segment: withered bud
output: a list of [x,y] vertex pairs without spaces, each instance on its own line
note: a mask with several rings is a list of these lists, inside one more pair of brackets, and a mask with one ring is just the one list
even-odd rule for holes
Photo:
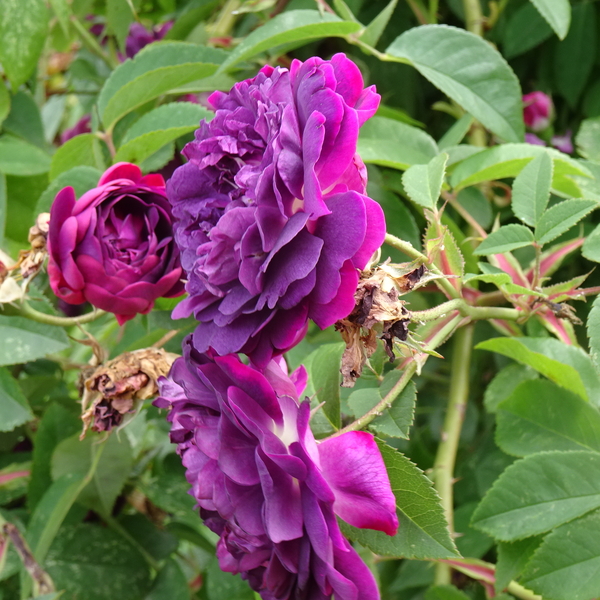
[[134,412],[140,401],[153,397],[158,393],[157,378],[167,375],[173,362],[179,356],[157,348],[148,348],[125,353],[98,367],[87,378],[84,383],[82,403],[84,429],[82,437],[90,426],[95,431],[108,431],[122,423],[125,415]]
[[27,279],[33,276],[39,272],[47,255],[47,251],[46,247],[49,225],[50,213],[41,213],[36,220],[36,224],[30,228],[28,238],[32,248],[20,252],[17,265],[20,269],[23,278]]
[[568,321],[575,325],[582,325],[582,321],[577,317],[576,312],[574,307],[565,303],[555,303],[549,300],[542,300],[543,303],[547,305],[550,311],[559,319],[563,319]]
[[377,347],[375,327],[382,332],[381,338],[384,342],[390,360],[394,360],[393,345],[394,337],[403,341],[407,339],[409,317],[399,294],[412,290],[420,280],[424,272],[424,266],[407,265],[384,265],[375,269],[360,280],[355,295],[355,308],[349,316],[336,324],[336,328],[341,334],[346,344],[346,348],[342,357],[342,387],[353,387],[356,380],[361,374],[367,359],[373,354]]

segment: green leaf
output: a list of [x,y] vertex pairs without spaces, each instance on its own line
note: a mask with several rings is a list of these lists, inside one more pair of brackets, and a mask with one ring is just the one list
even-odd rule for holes
[[531,0],[533,4],[542,16],[556,33],[561,40],[565,39],[570,26],[571,16],[571,8],[569,0]]
[[191,596],[186,577],[175,560],[169,559],[158,573],[153,583],[152,588],[145,598],[145,600],[190,600]]
[[131,6],[129,0],[106,0],[106,19],[109,32],[115,35],[119,47],[121,51],[125,51],[125,43],[129,30],[130,26],[134,19]]
[[0,346],[0,366],[25,363],[62,350],[69,347],[69,341],[63,329],[55,326],[38,323],[22,317],[11,317],[0,315],[0,338],[2,342]]
[[446,275],[455,276],[456,285],[460,287],[462,284],[462,277],[464,273],[464,267],[465,261],[460,249],[454,237],[447,226],[444,225],[440,226],[433,222],[431,222],[426,230],[424,237],[424,243],[428,255],[433,255],[434,259],[433,263],[437,267]]
[[65,599],[85,598],[87,600],[126,599],[140,599],[148,589],[150,576],[148,567],[141,554],[117,534],[106,528],[88,523],[83,523],[75,526],[66,526],[61,529],[48,553],[44,566],[58,589],[65,589]]
[[115,501],[129,476],[133,461],[132,451],[126,435],[119,437],[112,435],[102,444],[98,444],[98,440],[93,436],[89,435],[82,441],[77,435],[66,439],[59,443],[54,452],[51,465],[52,477],[56,480],[69,473],[83,475],[87,474],[95,460],[98,452],[101,453],[98,464],[94,471],[91,481],[82,491],[78,498],[80,503],[102,515],[110,515]]
[[593,210],[598,207],[598,202],[580,198],[578,199],[572,199],[563,201],[553,206],[544,213],[539,220],[536,226],[535,233],[536,240],[541,244],[545,244],[557,238],[558,236],[567,231]]
[[341,377],[340,373],[341,357],[345,347],[344,343],[322,344],[318,349],[311,353],[304,362],[317,398],[318,403],[325,402],[322,409],[328,420],[336,429],[340,429],[340,389]]
[[80,198],[84,193],[97,186],[102,173],[97,168],[86,166],[78,166],[61,173],[52,181],[46,190],[42,193],[37,202],[34,212],[36,215],[43,212],[49,212],[53,202],[56,196],[60,190],[67,186],[73,187],[76,197]]
[[497,544],[498,557],[496,567],[496,575],[495,588],[498,593],[507,587],[510,582],[519,576],[542,541],[542,537],[531,537],[523,540],[519,540],[514,542],[501,542]]
[[196,104],[183,102],[177,102],[163,105],[144,115],[128,130],[118,151],[113,162],[123,161],[138,164],[156,152],[166,144],[198,128],[201,119],[210,120],[214,114],[203,107]]
[[582,255],[589,260],[596,262],[600,262],[600,224],[586,238],[582,248]]
[[219,50],[182,42],[159,42],[148,45],[132,59],[126,61],[117,67],[106,81],[98,97],[98,108],[102,121],[107,129],[111,130],[119,119],[136,108],[184,84],[210,76],[215,72],[225,53]]
[[121,515],[117,521],[124,533],[132,538],[142,547],[148,552],[148,554],[158,561],[163,560],[177,550],[179,541],[172,533],[162,527],[158,527],[147,517],[139,513],[129,515]]
[[515,224],[509,224],[501,227],[497,230],[493,232],[486,238],[482,242],[474,251],[474,255],[485,255],[502,253],[511,251],[515,249],[531,245],[535,239],[530,229],[523,225]]
[[553,163],[548,153],[542,153],[525,166],[515,179],[513,184],[511,205],[514,215],[527,225],[535,227],[545,210],[549,200],[553,169]]
[[474,121],[473,117],[466,112],[462,117],[455,122],[439,141],[438,145],[441,150],[460,144],[463,139],[471,127]]
[[65,474],[52,483],[39,502],[30,519],[27,530],[27,540],[35,557],[38,562],[43,562],[51,545],[57,534],[67,514],[85,485],[85,475],[79,474]]
[[3,125],[4,131],[19,137],[28,142],[43,149],[47,148],[44,134],[44,130],[40,111],[35,101],[30,94],[20,91],[12,97],[11,110]]
[[513,541],[546,532],[600,506],[600,454],[595,452],[548,452],[531,455],[510,465],[497,480],[478,506],[473,518],[473,526],[502,541]]
[[528,366],[520,364],[510,364],[499,371],[487,387],[484,393],[484,405],[487,411],[492,413],[496,412],[498,405],[512,394],[516,387],[523,382],[533,380],[538,378],[537,372]]
[[524,130],[522,111],[521,89],[517,78],[500,53],[480,37],[464,30],[443,25],[425,25],[408,30],[397,38],[388,48],[386,52],[413,65],[421,74],[490,130],[508,142],[519,142],[523,140]]
[[[411,381],[394,402],[390,408],[384,411],[369,424],[369,428],[381,435],[405,439],[409,439],[409,429],[413,422],[416,397],[416,387]],[[362,416],[381,401],[401,376],[401,371],[393,370],[386,376],[380,388],[370,388],[353,391],[348,399],[348,404],[356,417]]]
[[360,36],[360,40],[370,46],[375,47],[388,24],[397,4],[397,0],[391,0],[387,5],[369,24]]
[[475,348],[497,352],[523,364],[530,366],[558,385],[577,394],[585,400],[595,399],[599,396],[597,376],[590,358],[579,348],[567,345],[555,339],[549,338],[523,338],[495,338],[479,343]]
[[481,190],[475,187],[462,189],[457,195],[456,200],[484,229],[488,229],[492,224],[494,217],[490,202],[487,197],[483,194]]
[[2,417],[0,420],[0,432],[6,432],[11,431],[17,427],[30,421],[34,418],[27,400],[17,382],[12,376],[6,368],[0,368],[0,414]]
[[230,573],[222,571],[216,558],[214,558],[209,562],[207,570],[206,593],[208,600],[222,600],[226,599],[245,600],[254,600],[255,597],[253,592],[246,581],[242,580],[240,576]]
[[7,206],[7,192],[6,177],[0,173],[0,248],[4,247],[4,241],[6,230]]
[[49,14],[45,0],[0,0],[0,62],[11,84],[14,91],[31,76],[34,70],[45,43],[48,26]]
[[272,51],[279,46],[285,45],[288,50],[313,40],[329,37],[343,37],[360,30],[362,26],[358,23],[353,21],[344,21],[334,15],[327,13],[322,14],[316,10],[291,10],[278,15],[250,33],[233,51],[220,67],[219,72],[225,71],[244,60],[268,50]]
[[50,170],[50,179],[54,180],[62,173],[66,172],[76,166],[87,166],[104,171],[105,166],[101,143],[97,136],[91,133],[78,135],[74,137],[59,147],[52,159]]
[[0,126],[6,118],[10,111],[11,103],[11,99],[10,95],[6,86],[3,82],[0,82]]
[[0,174],[24,176],[42,174],[49,171],[51,159],[49,155],[39,148],[11,135],[2,135],[0,138]]
[[596,12],[593,4],[583,3],[573,4],[571,25],[567,36],[555,49],[553,65],[553,72],[556,88],[567,101],[571,108],[575,108],[580,96],[584,89],[591,73],[596,52]]
[[367,547],[377,554],[406,558],[425,559],[441,559],[459,556],[451,539],[449,533],[439,498],[430,481],[416,466],[400,453],[380,440],[377,440],[389,476],[392,489],[396,498],[397,510],[400,526],[396,535],[391,537],[381,532],[359,529],[342,522],[341,527],[345,535]]
[[576,136],[575,141],[578,153],[585,158],[596,163],[600,163],[600,116],[583,120]]
[[360,130],[357,151],[364,162],[403,170],[414,164],[427,164],[440,153],[433,138],[422,130],[389,118],[376,116],[365,123]]
[[504,30],[503,41],[504,55],[507,59],[511,59],[524,53],[540,44],[547,39],[552,36],[553,32],[550,27],[531,3],[525,3],[518,8],[509,18],[506,26]]
[[552,159],[554,168],[553,172],[552,189],[571,196],[571,187],[566,187],[565,178],[573,186],[573,181],[565,177],[571,175],[589,177],[590,173],[583,165],[566,155],[552,149],[530,144],[501,144],[485,150],[467,158],[455,167],[452,174],[450,183],[453,188],[460,189],[486,181],[502,179],[517,176],[530,161],[541,154],[548,153]]
[[81,430],[82,425],[79,419],[60,404],[53,403],[48,407],[39,423],[35,438],[35,442],[32,455],[32,461],[31,478],[28,490],[28,506],[33,509],[52,483],[51,470],[51,456],[59,442]]
[[600,369],[600,296],[597,296],[593,304],[588,317],[587,326],[587,334],[589,338],[590,357],[597,369]]
[[496,443],[505,453],[517,456],[524,456],[538,452],[554,450],[568,451],[573,450],[586,450],[600,452],[600,412],[579,396],[559,387],[547,380],[524,381],[516,387],[510,397],[497,406],[497,420]]
[[468,596],[453,585],[448,584],[446,585],[436,585],[428,589],[425,594],[425,600],[469,600],[469,596]]
[[600,511],[596,511],[579,519],[561,526],[546,537],[529,562],[523,574],[523,583],[535,592],[553,600],[587,600],[598,595],[600,588],[600,549],[597,542],[600,535]]
[[442,185],[444,181],[445,169],[448,158],[447,153],[442,153],[434,158],[426,165],[414,165],[408,168],[404,174],[402,180],[405,190],[409,197],[416,203],[426,208],[435,209],[439,197],[441,193]]

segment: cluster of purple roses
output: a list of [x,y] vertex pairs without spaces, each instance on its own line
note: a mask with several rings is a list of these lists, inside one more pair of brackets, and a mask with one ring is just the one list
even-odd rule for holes
[[[324,329],[352,312],[359,273],[384,240],[385,224],[381,206],[366,196],[366,170],[356,151],[359,127],[375,113],[380,99],[373,88],[365,88],[358,67],[341,53],[328,60],[294,61],[289,69],[264,67],[255,78],[236,84],[229,93],[216,92],[208,99],[216,111],[213,120],[201,123],[194,140],[183,149],[187,161],[166,184],[158,175],[142,176],[138,166],[120,163],[107,171],[95,188],[77,200],[71,187],[57,195],[51,211],[49,243],[51,287],[60,298],[72,303],[87,302],[116,314],[120,323],[151,310],[156,297],[181,295],[183,274],[188,295],[175,309],[174,317],[194,315],[199,322],[167,378],[162,379],[157,406],[168,408],[172,442],[176,443],[204,521],[219,537],[217,553],[222,570],[241,574],[264,600],[305,599],[374,600],[380,597],[372,574],[340,531],[336,515],[354,526],[376,529],[393,536],[398,528],[395,500],[379,449],[369,432],[348,432],[317,443],[309,427],[310,401],[301,398],[307,376],[303,367],[289,375],[282,354],[303,339],[309,319]],[[237,353],[247,354],[250,364],[243,364]]]

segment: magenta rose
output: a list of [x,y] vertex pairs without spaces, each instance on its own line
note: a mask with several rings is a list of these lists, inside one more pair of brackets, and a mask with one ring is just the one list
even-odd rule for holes
[[242,351],[258,366],[265,366],[273,356],[283,353],[303,338],[309,318],[323,329],[348,315],[354,309],[354,296],[360,272],[384,240],[385,224],[381,207],[366,195],[366,168],[356,152],[359,127],[376,112],[380,99],[373,87],[365,87],[358,67],[342,53],[327,61],[314,57],[303,63],[295,60],[289,69],[265,66],[256,77],[236,84],[228,93],[216,92],[208,99],[217,112],[210,122],[203,121],[183,153],[188,160],[169,180],[168,191],[175,220],[174,229],[187,277],[186,287],[189,295],[174,311],[174,318],[192,315],[200,322],[194,336],[194,345],[201,353],[211,348],[221,355]]
[[525,124],[531,131],[538,132],[544,130],[549,126],[553,111],[553,105],[550,96],[540,91],[535,91],[523,96],[524,112],[524,120]]
[[57,195],[51,208],[48,241],[49,262],[48,269],[50,284],[55,294],[70,304],[80,304],[87,301],[96,307],[114,313],[120,325],[139,313],[146,314],[151,310],[157,298],[178,296],[183,292],[182,273],[179,252],[173,237],[171,209],[165,195],[165,183],[160,175],[152,174],[144,176],[135,164],[119,163],[105,171],[97,187],[87,192],[77,201],[73,187],[63,188]]

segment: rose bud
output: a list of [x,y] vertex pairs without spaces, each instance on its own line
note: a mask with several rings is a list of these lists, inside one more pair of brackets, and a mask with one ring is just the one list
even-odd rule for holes
[[524,110],[524,121],[526,126],[532,131],[537,132],[544,130],[548,127],[553,113],[553,106],[551,98],[546,94],[540,91],[535,91],[523,96]]
[[73,187],[65,187],[57,194],[51,209],[48,242],[49,261],[48,270],[51,288],[56,295],[70,304],[80,304],[88,301],[95,307],[114,313],[120,325],[139,313],[146,314],[152,309],[155,300],[160,297],[174,297],[183,294],[182,271],[178,249],[173,238],[171,209],[165,195],[165,182],[159,174],[142,175],[138,166],[127,163],[119,163],[108,169],[101,178],[97,187],[87,192],[77,201]]

